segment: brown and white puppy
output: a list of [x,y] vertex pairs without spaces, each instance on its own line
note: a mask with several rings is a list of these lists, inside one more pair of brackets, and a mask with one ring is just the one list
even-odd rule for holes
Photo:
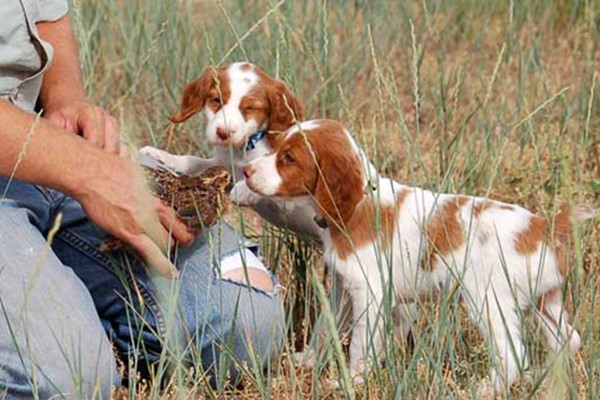
[[174,155],[162,150],[149,146],[143,148],[139,151],[158,160],[173,170],[195,176],[211,166],[221,166],[229,168],[233,175],[235,185],[230,196],[233,201],[240,205],[251,206],[263,217],[276,225],[288,228],[298,233],[317,237],[319,229],[313,220],[315,215],[304,212],[303,200],[291,202],[265,200],[247,189],[243,179],[242,171],[248,161],[272,152],[280,140],[282,133],[304,117],[303,106],[282,81],[269,77],[263,70],[245,61],[218,67],[207,67],[198,79],[190,83],[185,87],[179,112],[171,116],[171,122],[182,123],[201,111],[206,119],[205,135],[213,148],[212,158],[205,159],[189,155]]
[[436,193],[416,187],[410,187],[383,177],[377,178],[377,186],[365,191],[367,180],[361,152],[349,133],[339,122],[325,120],[302,122],[288,130],[275,153],[251,161],[244,170],[248,187],[260,195],[281,198],[310,197],[315,212],[327,223],[322,235],[325,261],[336,273],[351,299],[353,327],[350,349],[350,369],[355,381],[360,382],[368,371],[376,354],[382,351],[384,319],[382,303],[390,301],[395,316],[401,317],[397,324],[410,323],[406,303],[442,286],[456,287],[471,319],[488,339],[496,358],[491,377],[496,389],[501,390],[510,386],[528,364],[521,332],[521,311],[529,311],[536,317],[552,350],[559,351],[565,347],[571,354],[577,352],[581,344],[580,335],[571,325],[562,301],[561,289],[569,270],[567,252],[568,238],[572,231],[571,221],[580,222],[593,217],[595,212],[590,206],[580,205],[571,212],[564,208],[549,222],[521,207],[480,197]]

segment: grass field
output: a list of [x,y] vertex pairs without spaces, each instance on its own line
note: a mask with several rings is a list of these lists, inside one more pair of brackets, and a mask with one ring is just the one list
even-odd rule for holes
[[[349,127],[381,172],[402,182],[442,191],[486,196],[526,206],[543,215],[552,214],[560,202],[600,204],[600,1],[372,1],[178,0],[158,1],[136,0],[72,0],[72,18],[79,38],[86,85],[90,98],[114,112],[135,144],[151,144],[177,153],[210,154],[202,136],[202,117],[195,118],[169,132],[168,116],[177,109],[182,87],[209,65],[248,60],[287,82],[304,102],[310,118],[337,118]],[[174,379],[163,392],[151,381],[145,389],[121,390],[118,397],[200,397],[227,396],[243,398],[355,397],[373,399],[406,398],[475,398],[478,384],[490,368],[487,345],[463,315],[457,297],[450,294],[441,301],[424,301],[413,329],[413,346],[391,341],[381,367],[373,373],[366,387],[334,391],[323,385],[325,377],[337,375],[335,351],[328,351],[330,363],[320,362],[314,372],[296,368],[286,354],[269,374],[247,376],[244,388],[219,394],[202,385],[186,385]],[[510,398],[600,398],[600,315],[594,312],[600,299],[599,222],[585,227],[572,255],[572,272],[564,290],[574,322],[583,337],[583,350],[573,359],[559,359],[545,375],[541,363],[546,352],[537,326],[529,323],[525,333],[533,359],[532,375],[505,395]],[[291,330],[285,352],[294,352],[294,345],[305,341],[312,314],[326,303],[320,292],[324,269],[317,250],[303,243],[287,243],[286,236],[260,224],[249,212],[233,213],[227,217],[238,224],[239,214],[252,221],[250,234],[261,242],[268,262],[287,288],[285,298]]]

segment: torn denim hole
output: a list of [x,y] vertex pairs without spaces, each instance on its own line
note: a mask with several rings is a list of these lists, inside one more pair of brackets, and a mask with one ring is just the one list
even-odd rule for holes
[[220,263],[220,271],[218,271],[222,279],[239,285],[250,286],[255,289],[266,294],[272,295],[276,293],[279,288],[272,274],[263,263],[250,249],[245,248],[241,251],[237,252],[228,255],[223,258]]

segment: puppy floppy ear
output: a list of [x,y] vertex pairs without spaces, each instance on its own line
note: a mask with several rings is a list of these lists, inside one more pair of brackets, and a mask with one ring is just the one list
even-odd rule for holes
[[215,81],[217,74],[215,67],[206,67],[203,71],[199,78],[186,85],[184,89],[179,112],[170,116],[170,120],[174,123],[180,123],[187,120],[204,108],[208,94],[211,88],[212,84]]
[[315,198],[323,217],[328,222],[330,227],[336,226],[343,229],[345,225],[354,212],[363,195],[363,179],[360,161],[355,154],[346,154],[338,148],[331,146],[326,154],[322,155],[319,161],[319,169],[315,193]]
[[288,129],[298,121],[304,120],[304,109],[301,103],[292,93],[285,84],[285,83],[279,80],[274,80],[268,91],[270,106],[269,124],[268,131],[282,132]]

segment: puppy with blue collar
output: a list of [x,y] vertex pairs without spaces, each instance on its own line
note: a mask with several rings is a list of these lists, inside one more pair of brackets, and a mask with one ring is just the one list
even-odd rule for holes
[[255,65],[245,62],[240,62],[218,67],[207,67],[199,77],[184,88],[180,110],[170,118],[173,123],[182,123],[201,111],[206,119],[205,135],[213,149],[212,157],[206,159],[190,155],[175,155],[151,146],[142,147],[140,153],[154,158],[171,170],[189,175],[196,175],[210,167],[221,166],[228,168],[233,176],[234,185],[229,198],[236,204],[251,207],[265,219],[275,225],[292,231],[307,238],[318,238],[321,229],[314,220],[314,211],[306,205],[310,199],[297,199],[293,201],[278,199],[267,199],[249,190],[245,183],[243,171],[248,162],[273,152],[281,140],[281,134],[304,118],[303,106],[282,81],[270,77]]

